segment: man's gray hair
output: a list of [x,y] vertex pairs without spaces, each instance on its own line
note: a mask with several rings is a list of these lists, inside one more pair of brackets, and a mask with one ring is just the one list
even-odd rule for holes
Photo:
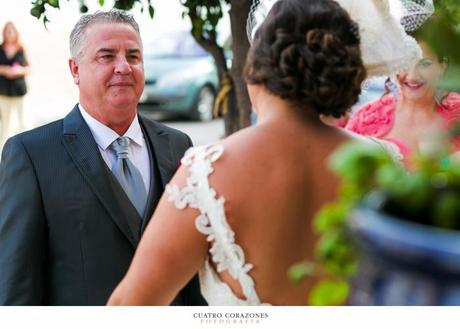
[[121,23],[128,24],[133,27],[140,39],[140,30],[138,25],[133,16],[134,15],[129,14],[122,10],[114,9],[108,11],[97,11],[92,14],[86,14],[81,17],[74,27],[70,35],[70,52],[72,57],[76,59],[80,59],[82,55],[83,49],[82,49],[84,38],[84,33],[87,27],[93,24],[98,23],[107,23],[111,24],[116,23]]

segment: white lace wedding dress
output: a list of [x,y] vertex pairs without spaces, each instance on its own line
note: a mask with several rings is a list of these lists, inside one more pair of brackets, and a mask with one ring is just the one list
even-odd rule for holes
[[240,283],[245,299],[238,298],[226,283],[222,282],[211,263],[211,259],[207,259],[199,273],[201,292],[209,305],[247,306],[254,305],[263,305],[256,291],[254,282],[249,273],[253,265],[245,262],[245,255],[243,249],[235,243],[234,232],[228,224],[224,208],[225,199],[221,196],[217,199],[217,193],[209,184],[208,177],[214,170],[212,165],[222,154],[224,149],[222,144],[212,144],[207,146],[195,147],[188,150],[182,160],[182,165],[189,167],[190,174],[186,181],[186,186],[180,189],[175,185],[166,185],[166,191],[169,195],[169,200],[173,202],[178,209],[189,207],[199,210],[200,214],[195,221],[196,229],[207,236],[207,241],[211,242],[210,254],[218,272],[228,271],[231,276]]
[[[205,235],[212,246],[209,251],[212,259],[207,259],[199,272],[199,276],[202,295],[210,305],[223,306],[221,305],[234,306],[271,305],[261,301],[255,288],[255,283],[249,273],[253,267],[251,263],[246,263],[244,251],[235,241],[235,235],[227,220],[224,207],[225,200],[223,196],[217,197],[217,193],[209,184],[208,177],[214,170],[212,163],[219,159],[224,151],[224,145],[217,143],[204,146],[190,148],[186,153],[181,161],[182,165],[189,167],[189,175],[186,181],[186,185],[181,189],[175,185],[166,185],[166,191],[169,195],[169,200],[173,202],[178,209],[189,207],[199,210],[200,214],[195,220],[196,229]],[[240,283],[245,299],[238,298],[226,283],[222,281],[216,272],[228,271],[232,278]],[[386,142],[346,132],[358,140],[376,144],[383,148],[398,162],[399,156],[395,148]],[[216,271],[211,263],[215,263]]]

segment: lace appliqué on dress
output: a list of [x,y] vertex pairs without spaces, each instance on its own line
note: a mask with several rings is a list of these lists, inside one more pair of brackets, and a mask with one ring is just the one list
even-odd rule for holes
[[[252,264],[246,263],[243,249],[235,242],[234,233],[227,221],[224,206],[225,200],[222,196],[218,198],[215,190],[209,186],[208,176],[214,171],[212,163],[221,157],[224,149],[222,144],[212,144],[205,146],[195,147],[188,150],[181,161],[182,165],[189,167],[189,175],[186,181],[186,186],[181,189],[175,185],[166,185],[166,191],[169,195],[168,201],[173,201],[177,209],[183,209],[188,206],[199,210],[200,214],[195,221],[197,230],[207,236],[207,241],[213,245],[209,250],[212,260],[216,265],[217,272],[228,271],[230,275],[240,283],[246,300],[241,302],[247,305],[261,305],[260,300],[254,288],[254,282],[248,273],[253,268]],[[205,269],[210,270],[208,263]],[[228,288],[226,284],[220,281]]]

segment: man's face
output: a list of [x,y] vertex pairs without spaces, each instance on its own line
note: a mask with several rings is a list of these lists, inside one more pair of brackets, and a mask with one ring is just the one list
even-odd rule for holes
[[112,24],[104,23],[95,23],[87,27],[85,31],[81,49],[81,54],[78,59],[71,59],[69,63],[75,83],[79,86],[80,94],[80,102],[91,115],[101,122],[109,126],[114,126],[122,124],[127,120],[131,122],[135,115],[137,104],[144,89],[144,74],[142,48],[141,40],[135,31],[129,24],[117,23]]

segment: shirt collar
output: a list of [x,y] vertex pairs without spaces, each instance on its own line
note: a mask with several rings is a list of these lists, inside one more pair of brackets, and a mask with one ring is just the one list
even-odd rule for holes
[[[105,125],[94,118],[85,110],[81,104],[78,104],[80,112],[83,118],[87,124],[98,146],[105,150],[120,136],[113,130]],[[140,126],[139,121],[137,113],[130,126],[123,136],[129,137],[133,141],[139,146],[143,146],[145,142],[143,136],[142,130]]]

